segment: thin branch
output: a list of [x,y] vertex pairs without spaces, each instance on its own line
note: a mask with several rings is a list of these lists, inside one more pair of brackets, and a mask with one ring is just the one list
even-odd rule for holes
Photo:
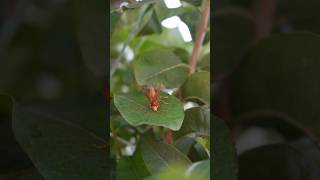
[[195,72],[197,59],[200,53],[201,48],[205,34],[207,25],[208,25],[209,15],[210,17],[210,0],[207,0],[206,4],[204,6],[201,19],[197,32],[194,46],[190,62],[189,67],[190,65],[190,71],[191,73]]

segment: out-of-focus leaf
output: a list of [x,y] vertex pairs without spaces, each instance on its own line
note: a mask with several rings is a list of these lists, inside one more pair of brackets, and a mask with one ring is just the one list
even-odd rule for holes
[[178,180],[206,180],[208,179],[203,179],[203,176],[196,174],[198,172],[194,172],[190,174],[186,174],[189,173],[185,171],[187,171],[187,167],[178,163],[175,163],[164,169],[163,172],[157,174],[144,179],[145,180],[162,180],[166,179]]
[[165,19],[172,16],[176,15],[177,11],[178,10],[173,11],[167,8],[164,1],[157,1],[155,5],[155,8],[156,14],[160,22],[161,22]]
[[0,179],[3,180],[45,180],[37,170],[37,169],[30,167],[31,168],[21,169],[17,171],[6,173],[0,173]]
[[190,60],[191,56],[191,54],[187,51],[185,49],[179,48],[175,48],[173,52],[180,58],[183,63],[188,64]]
[[150,175],[144,162],[141,154],[140,151],[138,151],[132,156],[126,157],[122,157],[119,161],[117,165],[117,180],[140,180]]
[[215,116],[211,116],[211,120],[213,124],[213,131],[212,135],[213,141],[213,150],[211,155],[213,158],[213,164],[212,162],[213,168],[212,166],[213,171],[210,175],[214,178],[212,179],[227,180],[236,180],[237,178],[237,164],[235,148],[234,147],[231,140],[230,132],[224,122],[216,117]]
[[195,41],[196,34],[201,17],[201,13],[199,11],[193,10],[194,11],[190,11],[180,14],[179,17],[181,17],[181,20],[186,23],[190,31],[193,41]]
[[[80,96],[72,97],[67,98],[67,97],[59,99],[53,100],[40,100],[22,101],[19,103],[28,108],[33,109],[38,112],[41,112],[51,117],[56,117],[63,120],[73,122],[71,123],[77,124],[83,128],[91,132],[95,132],[97,135],[106,139],[109,136],[106,134],[106,130],[107,122],[105,121],[106,113],[106,103],[105,98],[101,95],[84,95]],[[92,121],[87,119],[94,119],[97,121]]]
[[134,126],[137,126],[145,124],[152,125],[161,126],[169,128],[173,130],[179,130],[182,124],[184,118],[184,114],[182,105],[180,101],[174,96],[170,96],[164,93],[160,93],[163,97],[167,96],[168,98],[164,99],[165,102],[160,102],[160,108],[156,111],[151,110],[149,106],[149,102],[147,98],[141,93],[129,93],[131,94],[114,95],[114,103],[117,108],[125,120],[130,124]]
[[[156,34],[145,36],[143,41],[144,41],[142,45],[141,46],[146,48],[153,49],[158,49],[160,48],[149,46],[148,48],[148,44],[152,45],[151,44],[160,46],[160,45],[164,47],[165,48],[173,48],[171,49],[177,48],[181,48],[186,50],[189,52],[191,52],[193,47],[193,43],[191,42],[185,42],[182,37],[178,29],[178,28],[171,29],[163,28],[163,29],[160,35]],[[165,42],[164,40],[165,38]]]
[[107,63],[106,48],[108,43],[106,34],[107,30],[107,26],[105,26],[106,16],[105,8],[107,2],[103,0],[91,1],[81,0],[79,1],[74,1],[74,5],[76,9],[76,28],[81,50],[83,55],[83,59],[89,68],[95,75],[100,76],[105,76],[107,73]]
[[280,15],[284,15],[288,16],[292,19],[302,19],[310,17],[320,17],[318,11],[318,7],[320,6],[320,2],[316,0],[306,0],[302,2],[303,1],[295,0],[280,0],[278,6],[278,12],[276,12]]
[[243,56],[248,52],[252,45],[254,39],[255,33],[255,25],[253,20],[246,14],[242,11],[238,10],[233,10],[221,12],[214,15],[214,27],[213,31],[214,35],[214,53],[213,51],[214,67],[213,76],[215,80],[223,77],[230,74],[239,63]]
[[210,73],[205,71],[201,72],[197,72],[190,75],[186,81],[182,86],[181,89],[182,97],[185,99],[195,100],[199,100],[204,103],[210,105]]
[[[47,113],[41,108],[24,104],[18,104],[14,103],[13,120],[13,127],[15,135],[17,139],[43,177],[47,179],[59,180],[88,179],[109,179],[108,162],[108,156],[107,151],[103,147],[106,143],[106,132],[102,135],[99,129],[101,128],[105,130],[105,125],[101,127],[101,123],[102,119],[97,118],[97,119],[91,117],[86,119],[86,123],[79,118],[81,120],[69,120],[77,116],[69,114],[69,118],[65,119],[68,113],[59,113],[56,109],[52,109],[56,114],[60,114],[60,116],[55,116],[51,113]],[[79,108],[77,112],[78,114],[83,111]],[[99,127],[90,124],[99,124]],[[90,119],[95,119],[95,121],[90,121]],[[86,109],[86,112],[88,110],[89,104]],[[76,105],[71,103],[72,107]],[[69,111],[66,107],[64,110]]]
[[239,180],[269,180],[271,179],[276,180],[293,179],[314,180],[318,179],[320,174],[319,169],[319,163],[314,162],[313,159],[307,158],[301,153],[290,146],[285,144],[278,144],[274,145],[269,145],[256,148],[252,150],[246,152],[239,157]]
[[208,154],[205,148],[203,148],[203,146],[198,143],[197,143],[192,147],[189,157],[190,155],[190,159],[194,162],[195,161],[200,161],[204,160],[209,159],[209,152]]
[[110,37],[111,37],[115,29],[117,24],[120,19],[121,15],[117,12],[113,12],[111,13],[110,14]]
[[146,165],[148,169],[151,174],[155,174],[161,172],[172,164],[178,163],[187,166],[191,164],[191,161],[181,152],[173,146],[171,145],[158,142],[150,138],[142,138],[141,143],[141,150],[142,156]]
[[238,68],[232,76],[231,81],[231,106],[234,116],[237,117],[244,113],[251,113],[257,111],[279,112],[284,114],[292,119],[295,119],[298,125],[310,131],[315,136],[319,138],[320,136],[319,130],[320,126],[319,118],[320,114],[318,110],[320,95],[320,84],[317,79],[320,75],[320,71],[317,70],[320,68],[320,56],[319,52],[320,44],[320,37],[310,33],[291,33],[287,34],[278,34],[264,40],[254,49],[250,55]]
[[210,54],[208,54],[204,56],[199,63],[198,67],[202,70],[210,72]]
[[[282,20],[282,24],[281,22],[278,27],[280,31],[296,31],[311,32],[320,34],[320,25],[319,21],[320,15],[318,12],[318,8],[316,7],[320,6],[320,2],[316,0],[306,0],[302,2],[303,1],[295,0],[280,0],[277,4],[277,16],[280,21]],[[285,21],[283,17],[285,17]]]
[[135,61],[134,68],[135,77],[139,85],[152,84],[156,85],[159,81],[163,83],[165,87],[170,88],[175,88],[180,86],[186,79],[189,73],[189,66],[181,62],[181,60],[172,52],[168,50],[162,49],[152,50],[147,52],[143,54]]
[[198,137],[197,136],[196,141],[199,145],[201,145],[208,155],[209,157],[210,155],[210,138],[206,138]]
[[175,138],[179,139],[180,138],[191,133],[195,133],[198,135],[207,137],[210,136],[210,112],[209,108],[199,107],[193,107],[195,108],[187,109],[185,112],[185,117],[182,126],[180,130],[174,133]]
[[139,35],[149,35],[154,33],[156,34],[160,34],[162,32],[162,28],[160,23],[155,12],[155,10],[152,10],[151,12],[151,16],[147,23],[145,24],[143,28],[139,33]]
[[209,180],[210,178],[210,160],[204,160],[202,161],[196,162],[194,163],[189,167],[187,171],[187,175],[189,175],[196,174],[199,179],[204,180]]
[[201,6],[202,2],[202,0],[182,0],[184,1],[191,4],[195,6]]
[[185,155],[189,154],[191,148],[194,144],[195,142],[195,138],[191,137],[187,137],[186,135],[186,137],[179,139],[181,140],[175,141],[175,147],[185,154],[187,154]]
[[0,94],[0,143],[1,141],[0,150],[0,179],[13,179],[13,177],[17,177],[25,171],[29,169],[33,168],[32,162],[30,160],[27,155],[20,146],[16,140],[13,133],[12,128],[12,112],[13,102],[11,97],[7,95]]

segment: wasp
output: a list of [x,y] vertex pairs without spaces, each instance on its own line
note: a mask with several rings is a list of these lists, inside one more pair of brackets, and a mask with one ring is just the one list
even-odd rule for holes
[[[155,89],[153,85],[150,85],[150,88],[149,93],[146,89],[144,85],[142,88],[144,94],[147,98],[149,102],[149,106],[151,110],[156,111],[160,108],[160,102],[162,99],[163,98],[168,98],[166,97],[161,97],[160,94],[161,84],[162,83],[158,82],[157,89]],[[167,104],[166,102],[163,103]]]

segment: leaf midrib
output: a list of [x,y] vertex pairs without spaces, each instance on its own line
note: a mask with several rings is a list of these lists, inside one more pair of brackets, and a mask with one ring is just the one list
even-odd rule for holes
[[146,81],[163,73],[170,70],[175,69],[173,68],[184,67],[189,68],[189,66],[185,64],[181,63],[182,64],[177,64],[163,69],[159,71],[158,72],[146,77],[147,78],[142,79],[142,81]]

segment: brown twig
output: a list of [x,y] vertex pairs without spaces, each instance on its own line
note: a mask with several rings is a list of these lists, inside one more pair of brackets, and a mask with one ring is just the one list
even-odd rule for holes
[[206,4],[204,6],[204,10],[203,8],[201,20],[197,30],[196,37],[192,54],[190,62],[190,71],[191,73],[195,72],[197,59],[200,53],[201,48],[205,34],[206,29],[208,22],[210,14],[210,0],[207,0]]

